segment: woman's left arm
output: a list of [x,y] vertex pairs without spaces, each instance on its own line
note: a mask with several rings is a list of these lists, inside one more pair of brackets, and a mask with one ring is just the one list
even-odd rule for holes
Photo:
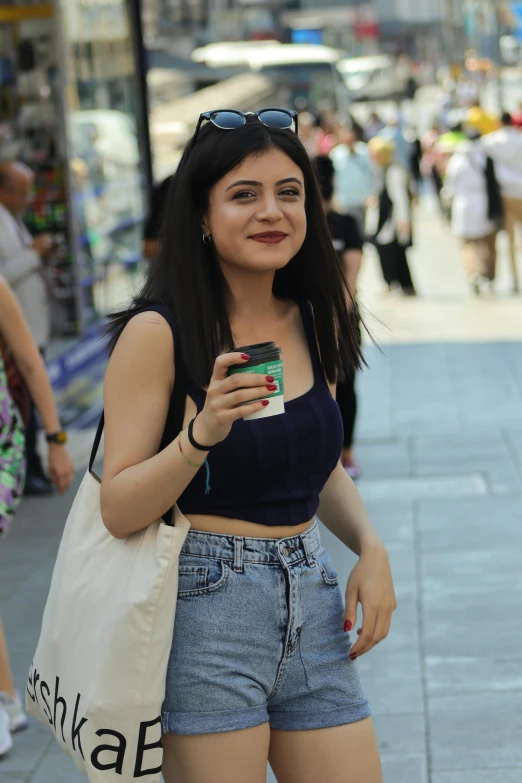
[[358,556],[359,560],[350,575],[346,589],[345,630],[351,630],[356,624],[358,603],[361,604],[363,616],[362,628],[358,632],[359,638],[350,651],[351,656],[360,656],[371,649],[388,635],[392,614],[397,605],[390,565],[387,551],[373,527],[355,485],[339,462],[331,474],[320,496],[318,516],[321,521],[335,536]]

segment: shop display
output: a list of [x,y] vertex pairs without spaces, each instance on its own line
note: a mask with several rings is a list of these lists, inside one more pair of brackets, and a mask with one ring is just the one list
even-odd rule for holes
[[0,3],[0,160],[21,160],[35,173],[33,201],[23,220],[33,235],[49,231],[55,238],[55,250],[43,270],[52,304],[53,336],[62,338],[82,333],[134,292],[141,255],[142,225],[146,211],[147,185],[138,131],[142,102],[136,87],[136,63],[130,6],[126,0],[98,0],[94,3],[77,0],[56,0],[61,13],[54,17],[54,4],[28,0],[13,4]]
[[84,322],[88,323],[121,306],[135,290],[141,258],[141,239],[146,210],[147,183],[139,134],[141,104],[136,86],[136,64],[133,54],[132,28],[128,4],[122,0],[87,5],[75,0],[68,0],[63,5],[64,22],[70,34],[67,41],[68,81],[67,94],[70,106],[68,125],[72,154],[73,195],[74,213],[78,234],[78,273],[83,305]]
[[74,261],[68,238],[67,209],[68,211],[65,172],[64,165],[43,165],[33,169],[35,175],[31,205],[25,213],[25,224],[32,234],[51,233],[56,237],[54,251],[45,265],[44,274],[52,304],[53,333],[62,337],[77,334],[77,323],[75,301],[75,286]]

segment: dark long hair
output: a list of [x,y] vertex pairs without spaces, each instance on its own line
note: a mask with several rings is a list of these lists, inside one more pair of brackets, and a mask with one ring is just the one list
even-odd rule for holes
[[221,130],[209,123],[201,128],[196,143],[189,142],[170,185],[160,236],[160,250],[151,263],[145,284],[128,309],[110,316],[107,331],[111,351],[128,320],[141,308],[149,304],[161,303],[171,309],[178,327],[180,348],[187,371],[194,382],[203,387],[208,386],[216,356],[234,347],[229,318],[230,291],[211,247],[203,244],[201,220],[208,206],[209,192],[216,183],[250,156],[261,155],[273,148],[281,150],[299,167],[304,176],[307,231],[303,245],[285,267],[276,271],[273,287],[275,297],[309,301],[313,310],[320,354],[326,377],[332,382],[364,363],[345,299],[348,289],[341,265],[332,244],[312,163],[305,149],[293,131],[268,128],[249,115],[246,125],[236,130]]

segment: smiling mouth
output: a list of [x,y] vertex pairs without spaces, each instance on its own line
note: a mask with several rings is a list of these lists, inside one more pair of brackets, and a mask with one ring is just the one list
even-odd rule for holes
[[268,244],[275,244],[279,243],[284,240],[288,236],[284,233],[280,232],[265,232],[250,236],[250,239],[260,242]]

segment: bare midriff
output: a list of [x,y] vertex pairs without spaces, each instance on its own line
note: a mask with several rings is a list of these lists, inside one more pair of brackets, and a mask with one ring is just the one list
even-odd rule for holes
[[297,535],[302,533],[309,529],[313,523],[314,519],[308,521],[296,526],[268,526],[237,519],[232,519],[221,517],[205,515],[185,515],[191,525],[191,529],[201,531],[235,536],[261,538],[285,538]]

